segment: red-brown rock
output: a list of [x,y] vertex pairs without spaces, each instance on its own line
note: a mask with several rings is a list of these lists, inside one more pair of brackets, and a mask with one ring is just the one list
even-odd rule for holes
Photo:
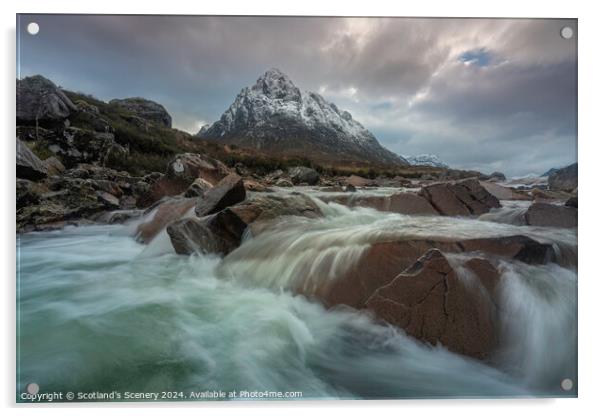
[[419,195],[425,197],[434,207],[440,214],[448,216],[461,216],[480,215],[489,212],[490,209],[497,208],[501,206],[498,199],[481,186],[478,180],[474,179],[468,179],[449,183],[438,183],[424,187],[419,191]]
[[[496,329],[495,304],[490,300],[499,277],[493,265],[484,260],[474,259],[466,265],[477,279],[476,285],[467,284],[450,265],[446,258],[439,250],[433,249],[424,254],[420,259],[391,282],[375,291],[366,303],[366,307],[375,313],[377,317],[401,328],[409,335],[434,345],[441,343],[452,351],[477,358],[485,358],[496,345]],[[480,275],[484,275],[482,283]]]
[[543,203],[533,203],[529,208],[525,214],[525,218],[528,225],[537,226],[545,226],[567,228],[577,227],[577,208],[566,206],[555,205]]
[[147,244],[159,234],[168,224],[181,218],[194,207],[196,200],[189,198],[181,198],[177,199],[170,199],[160,204],[154,209],[155,211],[153,215],[149,219],[138,226],[136,236],[137,240],[143,243]]
[[367,248],[361,257],[345,274],[317,288],[315,293],[305,293],[319,299],[328,306],[343,304],[356,308],[362,308],[369,296],[378,288],[388,283],[403,270],[409,267],[423,254],[429,250],[435,248],[448,253],[460,253],[481,252],[509,259],[521,261],[530,264],[542,264],[552,261],[565,261],[556,258],[553,247],[549,244],[543,244],[525,236],[518,235],[514,236],[457,240],[438,238],[418,238],[398,241],[382,242],[376,243]]

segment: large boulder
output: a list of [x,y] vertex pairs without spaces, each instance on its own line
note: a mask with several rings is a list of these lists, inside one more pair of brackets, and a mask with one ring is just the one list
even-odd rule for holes
[[21,178],[33,180],[39,180],[45,178],[48,174],[48,168],[29,148],[26,144],[17,138],[16,141],[16,174],[18,178]]
[[510,187],[504,186],[491,182],[484,181],[480,181],[480,185],[499,200],[530,200],[529,196],[521,193],[517,191]]
[[176,253],[188,255],[196,253],[213,254],[228,254],[239,246],[244,232],[246,228],[246,224],[233,217],[227,217],[223,215],[212,215],[202,218],[193,217],[181,219],[170,224],[167,228],[167,232]]
[[300,166],[289,169],[289,175],[292,182],[296,185],[302,184],[315,185],[319,182],[320,177],[317,171],[313,169],[306,167]]
[[49,120],[52,121],[59,121],[68,117],[72,112],[77,111],[77,108],[65,94],[51,81],[39,75],[35,75],[17,81],[17,88],[16,117],[18,122],[32,122]]
[[166,173],[166,177],[173,179],[180,179],[189,184],[199,177],[214,185],[230,173],[230,170],[221,162],[205,155],[190,153],[183,153],[175,156],[168,164]]
[[532,204],[525,213],[525,218],[528,225],[537,226],[545,226],[565,228],[577,227],[577,208],[569,206],[563,206],[537,202]]
[[550,174],[548,178],[548,184],[550,189],[553,190],[570,192],[576,189],[578,185],[578,165],[579,164],[575,163],[568,166],[558,170]]
[[77,100],[75,103],[79,110],[76,117],[78,124],[88,126],[91,130],[99,132],[114,132],[114,129],[107,119],[102,116],[98,107],[83,100]]
[[460,216],[481,215],[488,212],[493,208],[497,208],[501,207],[498,199],[489,192],[475,179],[468,179],[449,183],[439,183],[426,186],[419,191],[419,194],[427,199],[440,214],[448,216]]
[[212,188],[208,190],[203,196],[197,200],[195,211],[196,215],[201,217],[215,213],[227,207],[238,203],[242,201],[246,198],[246,192],[242,178],[236,174],[232,173],[224,178]]
[[197,252],[223,254],[227,254],[240,245],[245,233],[249,232],[253,235],[257,235],[268,227],[272,221],[281,219],[287,216],[301,216],[311,218],[317,218],[323,215],[318,206],[306,195],[293,193],[288,195],[268,194],[256,195],[238,204],[226,208],[215,214],[200,218],[188,218],[177,221],[168,226],[167,230],[175,250],[180,254],[191,254]]
[[[452,240],[444,238],[415,238],[397,241],[376,242],[367,247],[359,259],[343,274],[322,284],[313,292],[302,292],[307,295],[314,296],[328,306],[342,304],[357,308],[362,308],[367,300],[376,289],[388,283],[403,270],[409,267],[423,254],[429,250],[435,248],[447,253],[485,253],[530,264],[543,264],[552,261],[562,262],[562,258],[557,258],[552,245],[540,243],[526,236],[516,235],[516,236]],[[315,280],[316,276],[307,275],[307,281]]]
[[[167,196],[175,196],[184,193],[190,196],[201,191],[201,188],[207,188],[205,182],[212,186],[216,184],[231,172],[222,162],[204,155],[192,153],[183,153],[175,156],[168,164],[166,174],[151,182],[149,189],[137,200],[136,205],[141,208],[149,207],[156,202]],[[197,183],[198,187],[192,184],[199,178],[203,179],[203,184]]]
[[158,103],[144,98],[134,97],[135,98],[115,99],[112,100],[108,103],[110,104],[123,109],[143,119],[166,127],[171,128],[172,124],[172,119],[165,107]]
[[439,250],[433,249],[427,252],[412,265],[396,277],[388,284],[377,289],[365,304],[379,318],[404,330],[408,335],[433,345],[442,344],[452,351],[477,358],[486,358],[496,345],[496,308],[493,300],[496,286],[499,280],[499,273],[488,261],[476,258],[465,263],[465,267],[476,277],[475,282],[467,283],[452,267],[444,255]]

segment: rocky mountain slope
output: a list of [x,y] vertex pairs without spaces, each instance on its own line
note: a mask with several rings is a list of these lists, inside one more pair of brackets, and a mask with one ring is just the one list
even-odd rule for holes
[[304,155],[316,160],[345,159],[371,162],[382,165],[408,165],[405,160],[381,146],[376,138],[346,111],[342,111],[334,104],[328,102],[317,93],[301,91],[290,79],[287,75],[276,69],[270,69],[258,79],[253,86],[244,88],[238,95],[233,103],[215,123],[200,130],[198,136],[203,138],[218,139],[222,142],[236,144],[284,155]]

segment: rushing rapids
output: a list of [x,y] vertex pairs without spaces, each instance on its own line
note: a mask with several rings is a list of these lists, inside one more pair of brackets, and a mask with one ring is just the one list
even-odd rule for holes
[[[392,213],[322,201],[320,192],[296,188],[310,195],[325,216],[318,218],[284,217],[254,236],[246,232],[241,245],[222,259],[214,254],[176,255],[164,228],[145,247],[134,239],[137,227],[157,215],[158,208],[125,225],[99,225],[20,235],[18,248],[19,292],[19,388],[34,380],[45,390],[83,391],[252,390],[302,391],[304,398],[390,398],[476,396],[575,395],[576,389],[566,392],[560,388],[562,379],[576,380],[577,333],[576,320],[576,230],[525,226],[518,219],[530,205],[525,201],[503,202],[501,207],[479,217],[463,218]],[[320,300],[324,288],[357,269],[373,245],[400,241],[435,241],[461,282],[475,281],[466,261],[476,257],[489,261],[499,275],[494,302],[499,313],[496,348],[483,361],[452,352],[444,346],[423,342],[359,309]],[[515,236],[521,235],[554,249],[553,261],[526,262],[498,256],[493,251],[449,252],[450,242]],[[392,191],[377,189],[372,195],[386,195]]]

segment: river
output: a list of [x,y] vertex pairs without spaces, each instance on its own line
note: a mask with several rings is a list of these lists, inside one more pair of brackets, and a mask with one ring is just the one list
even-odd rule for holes
[[[289,290],[313,267],[323,279],[336,278],[341,269],[351,267],[368,243],[412,236],[489,237],[520,234],[554,244],[558,251],[577,249],[576,231],[513,225],[514,212],[526,209],[524,204],[505,202],[502,208],[478,219],[409,216],[318,202],[326,216],[322,219],[292,218],[254,238],[250,238],[224,259],[212,255],[176,256],[164,231],[148,246],[137,243],[132,235],[136,224],[71,227],[59,231],[28,233],[18,236],[18,346],[17,390],[22,391],[28,383],[36,382],[42,391],[106,392],[117,391],[143,392],[223,390],[302,392],[303,399],[332,398],[373,398],[575,396],[577,375],[577,266],[528,265],[510,260],[495,263],[502,276],[499,300],[501,308],[500,348],[487,363],[452,353],[441,346],[425,345],[404,334],[402,330],[378,324],[361,312],[344,308],[327,309]],[[574,380],[574,388],[565,392],[560,386],[562,379]]]

